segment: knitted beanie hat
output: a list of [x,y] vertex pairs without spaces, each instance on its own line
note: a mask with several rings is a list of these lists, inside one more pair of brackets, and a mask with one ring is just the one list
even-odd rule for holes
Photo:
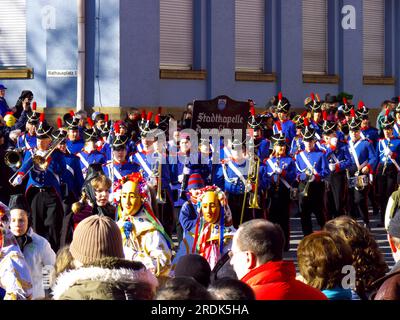
[[111,257],[124,258],[122,239],[121,233],[116,223],[110,218],[106,216],[93,215],[81,221],[76,228],[73,235],[73,239],[70,246],[70,251],[74,259],[79,261],[84,264],[89,264],[99,259],[106,257]]

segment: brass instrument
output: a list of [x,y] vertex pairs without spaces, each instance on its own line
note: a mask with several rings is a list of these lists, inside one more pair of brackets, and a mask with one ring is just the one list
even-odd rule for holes
[[314,162],[313,169],[313,170],[312,170],[307,167],[306,172],[306,173],[308,177],[307,182],[304,189],[301,193],[304,197],[306,197],[308,196],[308,192],[310,184],[314,179],[313,180],[314,175],[314,171],[316,164],[316,162]]
[[65,137],[61,137],[53,141],[53,142],[49,148],[43,155],[37,154],[33,155],[32,160],[35,167],[41,171],[45,171],[47,169],[48,165],[48,159],[50,156],[65,139]]
[[[245,206],[246,205],[247,195],[250,192],[249,204],[249,208],[252,209],[261,209],[258,202],[258,196],[259,174],[259,170],[260,160],[255,154],[254,156],[250,158],[249,168],[247,177],[246,181],[245,190],[242,206],[240,222],[240,224],[242,224]],[[253,192],[247,190],[248,186],[253,185],[251,184],[255,184],[255,192]]]
[[21,148],[12,150],[6,152],[4,157],[4,161],[6,165],[15,170],[19,169],[20,168],[22,164],[24,148]]
[[162,198],[162,165],[161,154],[159,154],[157,166],[157,170],[155,174],[155,176],[157,180],[157,187],[156,200],[158,204],[164,204],[166,203],[165,199]]
[[[27,174],[34,168],[39,169],[37,170],[43,171],[47,170],[48,164],[48,159],[50,156],[56,149],[65,139],[65,137],[61,137],[53,141],[53,142],[49,149],[45,151],[46,152],[42,155],[36,154],[32,156],[33,165],[25,172],[22,178],[23,180]],[[12,180],[16,177],[19,172],[18,173],[18,170],[10,177],[9,182],[12,186],[13,185]]]

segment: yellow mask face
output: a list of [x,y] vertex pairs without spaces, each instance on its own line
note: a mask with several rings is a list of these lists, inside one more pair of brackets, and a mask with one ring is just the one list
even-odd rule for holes
[[138,212],[142,205],[142,199],[139,193],[138,187],[138,183],[136,182],[128,181],[122,186],[120,202],[121,200],[121,206],[124,215],[134,215]]
[[201,205],[201,210],[204,218],[206,222],[215,224],[219,219],[220,215],[220,204],[216,193],[212,191],[207,191],[203,197]]

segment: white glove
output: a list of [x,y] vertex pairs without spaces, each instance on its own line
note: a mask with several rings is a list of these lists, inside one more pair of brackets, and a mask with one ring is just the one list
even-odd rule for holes
[[329,163],[329,167],[330,171],[333,171],[331,172],[335,171],[336,167],[336,164],[334,163]]
[[183,174],[182,174],[178,176],[178,182],[181,183],[182,183],[183,179]]
[[22,183],[22,179],[23,180],[21,175],[17,175],[14,179],[12,183],[13,186],[20,185]]
[[336,146],[338,141],[338,138],[337,137],[333,137],[330,139],[330,143],[332,146]]
[[392,153],[390,149],[389,148],[385,148],[384,153],[385,156],[390,156]]
[[186,173],[186,175],[190,174],[190,169],[188,167],[184,166],[183,169],[183,175],[185,175]]

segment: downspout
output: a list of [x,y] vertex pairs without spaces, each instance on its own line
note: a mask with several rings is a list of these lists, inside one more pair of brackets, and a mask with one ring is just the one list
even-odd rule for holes
[[77,111],[84,110],[85,93],[84,89],[85,89],[85,33],[85,0],[77,0],[78,17],[77,21],[78,25],[78,55],[77,78],[77,100],[76,109]]

